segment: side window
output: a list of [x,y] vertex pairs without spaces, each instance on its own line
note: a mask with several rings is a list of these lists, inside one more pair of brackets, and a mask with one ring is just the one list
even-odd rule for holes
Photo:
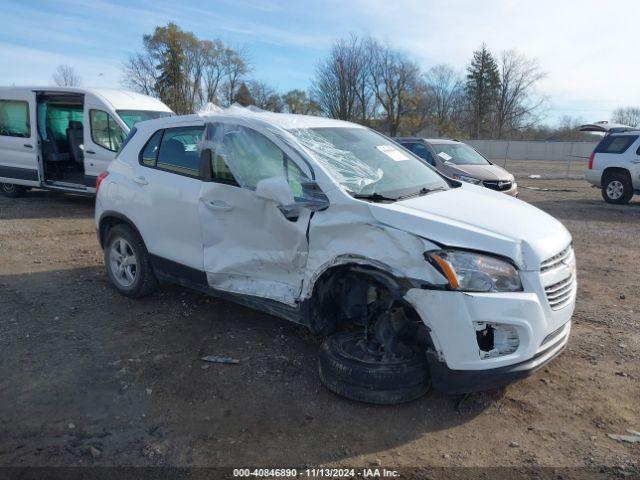
[[200,142],[203,131],[201,126],[171,128],[157,131],[149,140],[140,154],[140,163],[144,165],[191,177],[199,177],[200,167]]
[[109,114],[103,111],[97,110],[90,110],[90,124],[91,136],[94,143],[110,151],[118,151],[124,141],[125,135],[123,130]]
[[638,135],[608,135],[598,144],[595,150],[596,153],[603,153],[622,154],[638,139]]
[[140,163],[147,166],[151,167],[155,167],[159,149],[161,139],[162,139],[163,130],[159,130],[150,138],[140,154]]
[[[296,164],[275,144],[261,133],[246,127],[227,124],[220,124],[215,127],[213,161],[218,160],[218,165],[213,165],[213,172],[219,171],[227,175],[231,173],[240,186],[250,189],[255,189],[259,181],[267,178],[284,176],[290,184],[294,198],[303,198],[303,182],[307,178]],[[227,172],[219,167],[219,160],[224,160],[225,166],[231,170]]]
[[0,136],[5,136],[27,138],[31,137],[31,132],[29,114],[29,107],[28,102],[24,101],[4,100],[0,100]]

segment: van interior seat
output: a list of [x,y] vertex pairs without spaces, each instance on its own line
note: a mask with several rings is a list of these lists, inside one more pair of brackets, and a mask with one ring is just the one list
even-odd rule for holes
[[47,141],[43,144],[47,151],[46,159],[49,161],[59,162],[70,161],[70,156],[68,152],[63,152],[56,140],[51,129],[47,128],[46,130],[47,134]]
[[70,150],[71,158],[77,163],[82,165],[84,160],[83,149],[83,122],[71,120],[66,131],[66,135]]

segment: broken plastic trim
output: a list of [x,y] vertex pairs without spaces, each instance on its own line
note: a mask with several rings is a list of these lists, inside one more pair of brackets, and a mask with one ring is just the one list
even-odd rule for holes
[[515,327],[505,324],[486,322],[474,322],[474,326],[476,333],[476,338],[479,349],[480,358],[485,359],[508,355],[515,352],[519,345],[519,336]]

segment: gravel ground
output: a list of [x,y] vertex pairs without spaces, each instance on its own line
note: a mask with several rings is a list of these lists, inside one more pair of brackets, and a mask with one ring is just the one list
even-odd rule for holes
[[[606,434],[625,434],[627,429],[640,430],[639,398],[640,364],[640,270],[637,265],[640,236],[640,199],[625,206],[606,205],[597,190],[578,180],[523,180],[521,197],[557,217],[573,232],[578,261],[579,291],[572,336],[566,352],[546,368],[506,389],[459,398],[430,394],[415,402],[393,407],[376,407],[344,400],[323,388],[317,375],[316,354],[320,339],[286,321],[177,287],[166,286],[149,298],[134,301],[117,295],[106,279],[92,221],[93,200],[38,191],[18,200],[0,199],[0,466],[126,465],[221,466],[382,465],[400,467],[431,466],[603,467],[617,475],[639,475],[640,445],[613,440]],[[240,358],[239,365],[204,364],[199,358],[210,353]]]

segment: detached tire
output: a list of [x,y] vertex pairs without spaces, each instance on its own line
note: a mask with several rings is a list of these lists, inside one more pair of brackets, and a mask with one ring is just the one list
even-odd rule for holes
[[23,195],[27,189],[25,187],[18,185],[6,183],[0,183],[0,191],[5,197],[12,198],[17,198]]
[[341,332],[328,337],[323,343],[319,353],[319,372],[321,380],[327,388],[337,394],[353,400],[376,404],[394,404],[412,401],[424,395],[430,388],[430,380],[427,356],[416,347],[410,359],[401,359],[390,362],[369,361],[360,359],[349,354],[349,348],[362,337],[362,332]]
[[629,202],[633,195],[633,188],[631,180],[629,176],[622,173],[612,173],[607,175],[602,185],[602,194],[603,198],[607,203],[618,204],[625,204]]
[[118,224],[111,228],[107,233],[104,252],[104,260],[108,276],[115,288],[123,295],[134,298],[144,297],[152,293],[156,288],[158,283],[150,261],[150,257],[142,239],[132,228],[125,224]]

